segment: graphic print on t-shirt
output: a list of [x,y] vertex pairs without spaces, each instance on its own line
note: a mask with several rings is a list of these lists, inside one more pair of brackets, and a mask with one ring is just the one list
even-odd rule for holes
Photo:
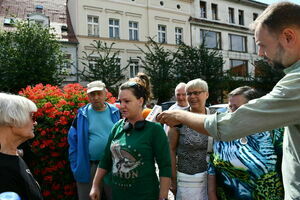
[[119,183],[119,186],[127,187],[131,187],[131,185],[134,181],[134,179],[138,178],[139,174],[137,169],[136,168],[141,165],[141,160],[140,156],[142,156],[136,152],[132,152],[130,148],[130,146],[127,148],[120,145],[119,142],[112,142],[111,147],[111,148],[113,163],[112,173],[115,178],[115,180],[117,179]]

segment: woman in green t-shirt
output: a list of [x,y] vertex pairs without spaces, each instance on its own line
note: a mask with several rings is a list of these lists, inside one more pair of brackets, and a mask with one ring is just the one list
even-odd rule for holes
[[[112,192],[113,200],[156,200],[167,199],[170,184],[171,170],[171,162],[168,141],[167,137],[161,125],[153,122],[145,121],[142,114],[142,111],[150,95],[149,79],[145,74],[139,73],[136,77],[121,85],[119,92],[120,108],[122,115],[124,119],[120,120],[113,128],[107,144],[103,158],[100,162],[95,176],[90,194],[91,200],[98,200],[100,197],[99,184],[101,184],[104,176],[107,172],[112,172]],[[155,170],[155,161],[159,169],[159,174],[160,180],[158,180]]]

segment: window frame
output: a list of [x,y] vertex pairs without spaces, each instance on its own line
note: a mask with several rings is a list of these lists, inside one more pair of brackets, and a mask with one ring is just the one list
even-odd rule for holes
[[[129,40],[138,41],[139,39],[139,23],[135,21],[130,21],[128,22],[129,30]],[[137,26],[135,27],[132,25],[136,24]],[[136,36],[135,34],[136,32]]]
[[239,26],[240,25],[245,25],[244,12],[244,10],[240,10],[239,8],[238,13]]
[[[91,15],[87,15],[87,28],[88,36],[90,36],[99,37],[100,35],[100,29],[99,20],[99,16]],[[89,26],[93,27],[91,29],[92,32],[90,34],[89,30],[90,30]],[[93,18],[92,19],[92,22],[89,22],[89,17]],[[97,19],[98,20],[97,24],[94,19]],[[98,32],[98,34],[95,33],[95,30],[99,31]]]
[[[233,76],[238,77],[247,77],[249,72],[248,71],[248,62],[247,60],[237,59],[230,59],[230,70]],[[236,67],[239,67],[240,66],[244,68],[244,67],[246,68],[241,70],[240,74],[239,75],[239,70],[236,74],[233,69]],[[243,62],[242,64],[234,66],[233,63],[234,61],[238,61]]]
[[140,70],[139,61],[137,60],[133,60],[135,61],[131,61],[131,63],[129,65],[129,74],[130,78],[131,78],[135,77],[139,72]]
[[[158,24],[158,42],[161,43],[167,43],[167,27],[166,25]],[[163,28],[166,30],[161,30]]]
[[[109,38],[118,39],[120,39],[120,20],[115,18],[109,18]],[[111,20],[114,23],[112,24],[111,25]],[[118,22],[118,24],[115,23]]]
[[210,33],[214,33],[216,35],[214,43],[215,41],[216,45],[215,47],[208,47],[204,42],[204,46],[207,48],[214,49],[218,49],[218,50],[222,49],[221,42],[221,32],[213,31],[204,29],[200,29],[200,42],[202,43],[200,43],[202,46],[205,36],[204,38],[204,34]]
[[258,50],[258,45],[256,44],[255,37],[253,37],[253,50],[254,48],[253,53],[256,54],[257,54]]
[[200,18],[207,18],[207,5],[206,1],[200,1]]
[[212,20],[218,20],[218,5],[213,3],[211,4],[212,16]]
[[[241,52],[247,53],[247,37],[245,36],[233,34],[229,33],[228,36],[229,34],[229,46],[230,44],[229,49],[230,51]],[[242,50],[237,49],[233,49],[233,40],[232,38],[235,37],[239,37],[243,39],[242,42]]]
[[253,21],[255,21],[257,19],[258,15],[258,13],[253,13]]
[[177,45],[181,43],[182,41],[183,43],[183,28],[179,27],[175,27],[175,42]]
[[229,7],[228,9],[229,21],[228,22],[232,24],[235,24],[235,19],[234,8]]

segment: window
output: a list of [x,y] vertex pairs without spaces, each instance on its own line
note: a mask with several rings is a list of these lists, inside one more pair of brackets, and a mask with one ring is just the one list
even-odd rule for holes
[[231,59],[230,62],[230,70],[232,74],[236,76],[243,77],[247,76],[248,72],[247,61],[245,60],[237,60]]
[[16,20],[14,19],[16,18],[4,18],[4,25],[9,26],[14,25]]
[[119,32],[120,28],[119,21],[118,19],[109,19],[109,37],[112,38],[118,38],[116,39],[120,38],[119,36]]
[[202,1],[200,1],[200,17],[202,18],[206,18],[207,17],[206,6],[206,2]]
[[246,37],[237,35],[229,34],[230,46],[230,50],[234,51],[245,52],[247,51],[246,44]]
[[212,19],[214,20],[218,20],[218,9],[217,4],[211,4],[212,14]]
[[89,56],[89,58],[88,62],[89,68],[96,68],[97,64],[97,60],[98,58],[99,57],[93,55]]
[[49,27],[50,22],[49,21],[49,17],[44,15],[45,14],[39,13],[30,13],[32,14],[28,14],[28,20],[30,24],[34,23],[39,25],[43,27]]
[[238,13],[239,25],[244,25],[244,11],[242,10],[238,10]]
[[253,36],[253,53],[257,53],[258,51],[258,45],[256,45],[255,39]]
[[121,75],[121,58],[115,58],[116,60],[115,61],[117,64],[115,71],[115,76],[118,77]]
[[158,25],[158,42],[161,43],[166,43],[166,26],[162,25]]
[[[111,71],[113,71],[115,77],[119,77],[121,73],[121,58],[117,57],[109,57],[109,62],[111,66]],[[104,64],[100,61],[103,59],[96,55],[90,55],[89,58],[88,62],[89,68],[94,69],[92,68],[97,68],[103,65]]]
[[42,20],[34,20],[37,25],[43,26],[44,25],[44,21]]
[[234,8],[229,8],[228,12],[229,10],[229,23],[235,23],[234,16]]
[[129,21],[129,40],[138,40],[138,22]]
[[220,40],[221,36],[220,32],[217,32],[205,30],[200,30],[200,40],[202,45],[203,43],[206,48],[210,48],[221,49]]
[[99,20],[97,19],[100,19],[96,16],[88,16],[88,35],[91,36],[99,36]]
[[257,13],[253,13],[253,21],[255,21],[257,19],[258,15]]
[[63,68],[63,70],[67,73],[71,75],[71,74],[75,74],[71,72],[73,71],[72,68],[72,63],[71,54],[67,53],[65,53],[65,58],[68,62],[68,64],[67,62]]
[[138,60],[133,60],[132,62],[131,60],[130,69],[130,77],[133,78],[134,77],[138,74],[139,70]]
[[180,44],[182,42],[183,34],[183,29],[178,27],[176,27],[175,30],[175,40],[176,44]]

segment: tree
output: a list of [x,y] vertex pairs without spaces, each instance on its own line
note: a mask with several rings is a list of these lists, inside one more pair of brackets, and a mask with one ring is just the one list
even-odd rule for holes
[[63,81],[65,74],[66,76],[65,67],[69,65],[65,55],[62,51],[60,43],[56,39],[54,34],[50,33],[50,28],[42,27],[39,25],[26,22],[21,22],[16,25],[16,31],[6,31],[0,33],[0,87],[2,91],[15,93],[28,85],[34,85],[38,83],[58,85]]
[[81,59],[84,67],[82,71],[80,72],[80,76],[83,80],[87,81],[102,80],[106,85],[109,90],[115,95],[117,94],[119,83],[120,81],[125,79],[125,75],[122,73],[128,68],[129,64],[121,69],[119,54],[119,51],[114,51],[113,47],[116,43],[111,43],[108,47],[108,44],[99,40],[94,40],[94,43],[90,43],[93,49],[90,53],[83,51],[84,55]]
[[283,68],[273,67],[266,62],[265,60],[261,59],[259,60],[258,60],[254,63],[255,69],[255,75],[256,76],[252,77],[253,81],[253,87],[254,87],[264,93],[267,93],[271,91],[276,84],[284,75]]
[[165,50],[162,44],[157,43],[152,39],[150,37],[148,42],[145,46],[147,51],[143,50],[144,49],[139,48],[144,55],[144,57],[138,56],[141,61],[146,74],[150,77],[150,81],[153,87],[153,92],[154,98],[158,99],[157,105],[163,102],[169,100],[173,93],[174,83],[175,83],[173,70],[175,69],[173,67],[174,59],[171,51]]
[[226,80],[227,86],[226,84],[227,91],[230,91],[238,87],[246,85],[256,88],[262,95],[267,93],[271,91],[278,81],[284,76],[283,67],[282,68],[278,67],[273,67],[267,63],[264,59],[258,59],[260,60],[256,60],[253,64],[255,68],[255,69],[254,73],[250,73],[242,77],[236,77],[236,74],[229,70],[226,73],[227,82]]
[[203,44],[198,47],[192,47],[188,46],[183,43],[181,43],[178,48],[177,52],[174,53],[175,60],[174,67],[175,67],[176,79],[177,82],[187,82],[197,78],[201,78],[207,82],[209,87],[210,95],[208,102],[212,103],[216,103],[222,95],[222,91],[224,87],[223,64],[224,63],[222,55],[217,50],[211,49],[207,49]]

